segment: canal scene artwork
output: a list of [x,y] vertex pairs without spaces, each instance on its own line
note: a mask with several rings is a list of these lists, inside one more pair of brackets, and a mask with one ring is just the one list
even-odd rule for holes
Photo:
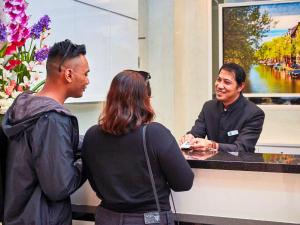
[[250,5],[242,4],[238,5],[234,4],[224,4],[220,7],[221,17],[220,36],[222,45],[220,54],[222,63],[233,62],[240,64],[247,73],[246,89],[243,91],[250,96],[270,96],[274,95],[291,96],[300,96],[300,1],[286,2],[280,2],[264,4],[259,3]]

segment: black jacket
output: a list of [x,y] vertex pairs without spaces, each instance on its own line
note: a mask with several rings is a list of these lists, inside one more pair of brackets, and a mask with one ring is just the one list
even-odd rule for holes
[[76,156],[79,138],[77,119],[66,109],[60,104],[50,98],[35,96],[29,93],[22,93],[15,101],[4,117],[3,129],[9,140],[9,145],[7,150],[6,173],[5,196],[4,221],[6,225],[27,225],[31,224],[42,225],[71,225],[72,215],[70,200],[70,196],[82,183],[81,164],[76,161]]
[[0,124],[0,221],[4,220],[3,219],[4,201],[4,189],[5,171],[5,164],[6,154],[7,142],[7,138],[3,132],[2,127]]
[[225,110],[224,109],[223,103],[216,100],[211,100],[205,103],[194,125],[189,133],[193,134],[196,137],[207,138],[216,142],[219,143],[219,151],[234,152],[240,151],[249,152],[255,152],[255,146],[262,130],[265,115],[261,109],[253,103],[249,101],[241,94],[238,99]]

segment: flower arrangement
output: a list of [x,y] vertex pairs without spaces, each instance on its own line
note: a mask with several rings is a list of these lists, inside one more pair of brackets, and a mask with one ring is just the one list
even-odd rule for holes
[[15,98],[22,92],[28,90],[37,91],[43,84],[45,82],[40,80],[40,73],[38,69],[47,58],[49,49],[47,45],[44,45],[44,40],[49,34],[50,26],[49,28],[50,19],[48,15],[41,17],[37,23],[30,27],[28,24],[29,17],[26,13],[26,11],[28,4],[25,0],[4,0],[4,5],[3,10],[6,17],[3,21],[0,20],[0,114],[4,114]]

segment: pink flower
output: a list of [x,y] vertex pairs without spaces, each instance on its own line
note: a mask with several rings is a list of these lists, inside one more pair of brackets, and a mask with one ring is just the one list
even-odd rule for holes
[[5,89],[5,91],[6,95],[10,96],[14,89],[14,87],[12,86],[7,86]]
[[24,14],[27,7],[27,3],[23,0],[6,0],[4,5],[4,9],[6,13],[8,13],[12,21],[12,22],[16,20],[17,17],[23,17]]
[[26,89],[29,89],[30,87],[30,82],[25,82],[24,86],[25,86]]
[[8,25],[8,28],[10,32],[17,30],[19,26],[20,25],[16,23],[12,23]]
[[5,12],[11,12],[9,11],[13,10],[13,6],[10,1],[5,1],[4,8]]
[[25,27],[26,26],[27,26],[29,18],[29,16],[28,16],[24,13],[20,14],[17,14],[20,16],[16,16],[14,22],[16,22],[20,24]]
[[16,90],[19,92],[23,92],[23,87],[20,85],[18,85]]
[[6,2],[10,2],[11,5],[16,6],[27,4],[26,5],[28,4],[23,0],[6,0]]
[[30,17],[26,15],[25,10],[27,7],[27,3],[23,0],[6,0],[5,3],[4,8],[5,12],[9,15],[11,21],[10,22],[8,29],[9,33],[8,37],[8,41],[12,42],[13,41],[19,41],[24,38],[27,39],[29,36],[30,31],[29,30],[27,26],[29,18]]
[[24,10],[27,8],[28,4],[23,0],[5,0],[5,2],[4,7],[6,12],[10,12],[14,10],[14,9],[26,11]]
[[28,28],[26,27],[24,27],[19,24],[10,24],[8,29],[10,34],[8,37],[8,40],[11,42],[19,42],[24,39],[26,40],[29,36],[30,32]]
[[11,21],[11,22],[16,23],[14,22],[21,23],[22,21],[22,25],[25,25],[23,26],[27,25],[27,24],[29,17],[22,11],[18,12],[20,11],[12,11],[8,13],[10,17]]
[[10,85],[9,86],[17,87],[15,86],[17,85],[15,80],[10,80]]

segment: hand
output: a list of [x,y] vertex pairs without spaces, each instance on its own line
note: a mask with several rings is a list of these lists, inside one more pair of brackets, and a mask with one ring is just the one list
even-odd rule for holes
[[216,143],[213,141],[205,139],[199,138],[195,138],[191,143],[191,149],[199,151],[204,151],[213,150],[217,151],[217,147],[218,147],[217,143]]
[[195,137],[191,134],[187,134],[183,136],[179,139],[179,145],[181,145],[185,142],[188,141],[186,142],[191,143],[194,138]]

